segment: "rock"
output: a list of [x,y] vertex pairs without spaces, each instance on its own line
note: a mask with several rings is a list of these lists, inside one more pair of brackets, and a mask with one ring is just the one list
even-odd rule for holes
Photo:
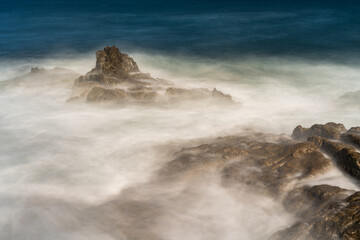
[[221,138],[212,143],[202,145],[195,147],[183,149],[178,153],[178,157],[171,161],[161,170],[161,174],[174,176],[174,175],[189,171],[201,171],[204,169],[214,169],[223,168],[222,173],[224,184],[229,185],[243,184],[255,187],[259,190],[275,195],[281,192],[287,185],[290,179],[301,179],[319,174],[328,170],[331,165],[331,161],[323,156],[315,144],[307,142],[297,143],[289,142],[283,143],[280,136],[271,136],[276,139],[276,143],[264,141],[265,135],[256,134],[260,139],[253,139],[253,136],[231,137]]
[[312,128],[304,128],[300,125],[295,128],[292,135],[294,139],[305,140],[309,137],[315,136],[319,136],[332,139],[340,139],[340,136],[347,131],[344,125],[331,122],[324,124],[316,124],[312,126],[310,127]]
[[214,99],[220,101],[228,102],[233,103],[232,97],[223,93],[219,91],[214,88],[213,91],[208,90],[203,88],[199,89],[189,89],[177,88],[171,87],[166,90],[165,95],[173,101],[180,100],[180,101],[192,99],[192,100],[207,99]]
[[115,101],[119,102],[126,99],[127,95],[127,92],[121,89],[107,89],[99,87],[93,87],[87,96],[87,101],[90,102],[100,102],[111,101]]
[[130,57],[126,54],[120,52],[119,49],[114,46],[110,47],[108,46],[103,49],[105,50],[100,50],[96,52],[96,65],[95,69],[101,72],[107,76],[113,76],[119,78],[129,78],[131,73],[136,73],[140,71],[136,62]]
[[328,154],[334,158],[339,166],[348,173],[355,178],[360,179],[360,153],[358,152],[352,147],[344,143],[338,142],[334,142],[322,137],[314,136],[316,137],[309,137],[308,141],[314,142],[317,146],[323,150]]
[[314,239],[318,240],[339,239],[359,239],[360,235],[359,227],[360,215],[360,202],[359,200],[360,192],[354,193],[353,194],[348,190],[333,186],[325,185],[318,185],[312,187],[306,186],[292,190],[284,202],[285,207],[293,211],[294,209],[301,220],[288,229],[281,231],[274,235],[274,239]]
[[168,87],[174,85],[169,82],[164,80],[152,78],[149,73],[141,73],[137,64],[131,57],[126,54],[120,52],[114,45],[113,47],[106,47],[102,50],[96,51],[96,66],[91,71],[84,75],[79,77],[74,83],[73,92],[73,96],[66,102],[73,102],[74,99],[83,99],[89,102],[127,102],[150,103],[164,103],[168,102],[173,103],[191,100],[215,100],[214,103],[234,103],[231,96],[223,93],[215,89],[211,90],[202,88],[188,89],[173,87]]
[[[311,186],[306,186],[294,189],[290,191],[283,203],[285,208],[290,212],[295,213],[299,215],[300,213],[304,218],[304,210],[309,207],[310,204],[320,204],[333,198],[344,199],[349,195],[345,193],[349,191],[338,187],[324,184],[322,185],[318,185],[310,187]],[[314,216],[310,213],[306,213],[311,217]]]
[[360,134],[360,127],[359,126],[357,127],[351,127],[348,131],[347,133],[356,134]]
[[351,144],[356,147],[359,148],[360,148],[360,135],[351,133],[351,131],[348,131],[348,134],[344,134],[341,136],[341,140],[344,142]]
[[[331,160],[323,155],[322,150],[332,155],[341,153],[345,149],[353,149],[345,143],[328,139],[320,136],[309,137],[309,141],[303,142],[296,141],[286,136],[252,132],[245,135],[227,136],[214,139],[203,140],[189,147],[184,147],[173,153],[171,160],[165,163],[148,182],[140,183],[135,186],[123,189],[119,195],[93,209],[95,217],[89,217],[89,212],[85,213],[84,219],[102,219],[99,228],[112,233],[115,239],[164,239],[157,227],[162,226],[169,220],[182,215],[201,194],[201,189],[206,187],[208,180],[216,176],[216,185],[236,196],[239,186],[242,190],[242,199],[246,198],[246,190],[273,197],[276,201],[280,201],[288,212],[293,214],[297,222],[274,234],[271,239],[294,240],[359,239],[360,207],[360,193],[334,186],[324,184],[312,186],[306,186],[302,180],[325,172],[333,166]],[[150,87],[129,88],[124,92],[94,86],[94,91],[98,91],[107,98],[118,98],[117,94],[121,95],[120,100],[131,98],[130,94],[136,92],[153,91]],[[170,93],[187,95],[187,91],[180,89],[172,89]],[[220,174],[221,182],[217,181]]]
[[212,92],[212,97],[216,98],[217,99],[221,99],[228,102],[233,102],[232,98],[229,94],[225,94],[220,91],[218,91],[215,87]]
[[126,82],[131,82],[137,84],[139,84],[138,80],[142,78],[149,79],[151,78],[150,74],[141,73],[136,62],[130,57],[126,54],[120,52],[115,46],[111,47],[108,46],[103,49],[96,52],[96,67],[86,74],[87,75],[82,76],[75,81],[75,87],[80,87],[85,86],[89,82],[95,82],[101,84],[99,85],[112,86]]
[[87,101],[90,102],[137,102],[141,103],[154,102],[158,95],[155,91],[151,91],[151,87],[150,90],[144,89],[137,91],[126,91],[122,89],[110,89],[99,87],[95,87],[91,89],[91,90],[87,95]]

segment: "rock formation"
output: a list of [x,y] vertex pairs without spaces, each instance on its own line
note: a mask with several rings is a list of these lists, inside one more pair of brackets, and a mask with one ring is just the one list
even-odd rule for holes
[[[244,189],[272,197],[283,204],[285,210],[294,215],[298,219],[296,223],[283,230],[277,232],[270,238],[278,240],[304,240],[311,239],[315,240],[342,239],[354,240],[360,238],[360,192],[324,184],[312,186],[300,184],[302,180],[323,174],[337,165],[344,164],[343,168],[353,176],[357,178],[357,153],[355,149],[358,139],[354,133],[359,128],[351,128],[348,132],[342,124],[329,123],[324,125],[317,125],[304,131],[308,137],[308,141],[289,138],[285,135],[275,135],[252,132],[251,134],[222,137],[206,141],[198,146],[185,147],[174,153],[173,159],[165,164],[149,182],[127,189],[117,198],[94,209],[96,216],[106,213],[103,222],[108,222],[122,230],[121,236],[131,239],[163,239],[153,229],[157,227],[156,223],[161,222],[176,204],[180,203],[188,198],[192,199],[191,186],[211,173],[219,174],[222,186],[231,193],[237,188]],[[179,194],[172,192],[180,186],[185,187]],[[323,154],[323,150],[333,158],[335,162]],[[294,138],[304,138],[304,136],[295,134]],[[111,214],[114,208],[117,211],[117,215]],[[339,138],[337,133],[346,131]],[[297,127],[296,133],[301,129]]]
[[140,72],[138,65],[133,59],[126,54],[120,52],[114,45],[113,47],[106,47],[102,50],[96,51],[96,67],[83,76],[80,76],[75,82],[73,96],[66,101],[70,102],[84,100],[88,102],[105,102],[126,103],[130,102],[135,103],[156,103],[179,102],[190,100],[214,100],[214,102],[220,102],[233,103],[232,97],[221,92],[214,88],[212,91],[205,89],[186,89],[174,87],[172,83],[164,80],[153,78],[147,73]]
[[[289,192],[284,202],[284,207],[289,211],[297,215],[300,220],[293,226],[274,235],[273,239],[312,239],[316,240],[337,239],[346,239],[350,240],[360,239],[360,192],[356,192],[340,188],[336,186],[322,185],[309,187],[305,186],[296,188]],[[297,139],[304,139],[306,136],[308,142],[312,142],[322,151],[329,155],[340,168],[356,179],[360,179],[360,153],[358,152],[359,144],[359,127],[350,128],[348,132],[342,124],[328,123],[324,125],[315,124],[309,130],[300,126],[294,129],[293,137]]]
[[321,124],[316,124],[312,126],[310,127],[312,128],[304,128],[300,125],[295,128],[292,135],[295,139],[305,140],[309,137],[315,136],[319,136],[332,139],[336,139],[339,140],[341,135],[342,134],[346,132],[346,127],[342,124],[338,124],[331,122],[328,123],[323,125]]

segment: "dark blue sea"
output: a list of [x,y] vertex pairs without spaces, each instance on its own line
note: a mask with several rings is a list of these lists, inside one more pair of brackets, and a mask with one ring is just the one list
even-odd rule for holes
[[118,45],[129,50],[133,49],[175,54],[192,55],[214,58],[219,57],[228,57],[248,55],[295,56],[327,61],[355,61],[360,52],[360,1],[350,1],[244,1],[222,0],[224,1],[186,0],[153,1],[139,0],[126,1],[122,0],[74,0],[70,1],[50,0],[46,1],[34,0],[0,0],[0,58],[16,58],[37,57],[64,52],[89,52],[105,45]]

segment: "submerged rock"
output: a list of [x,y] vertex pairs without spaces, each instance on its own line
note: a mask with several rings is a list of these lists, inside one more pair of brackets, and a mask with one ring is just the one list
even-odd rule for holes
[[75,79],[79,77],[79,74],[69,69],[62,68],[56,67],[51,69],[47,69],[38,67],[33,67],[28,73],[22,76],[6,81],[0,83],[9,86],[18,86],[32,88],[45,88],[57,86],[63,88],[70,88],[73,83]]

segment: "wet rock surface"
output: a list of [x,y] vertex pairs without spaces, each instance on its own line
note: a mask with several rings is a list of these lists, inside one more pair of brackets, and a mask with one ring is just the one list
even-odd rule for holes
[[[116,216],[110,213],[105,215],[104,220],[123,230],[120,234],[130,239],[166,239],[155,231],[170,214],[180,214],[171,211],[176,206],[182,206],[185,200],[192,199],[195,193],[192,189],[201,179],[202,183],[210,175],[219,179],[219,184],[231,194],[237,189],[246,189],[274,199],[283,205],[284,209],[295,216],[297,220],[294,224],[285,229],[278,231],[269,238],[274,239],[312,239],[316,240],[335,239],[360,239],[360,193],[353,190],[325,184],[310,186],[301,184],[302,180],[322,175],[337,165],[341,166],[337,159],[333,165],[332,157],[337,155],[349,167],[343,169],[354,176],[356,167],[353,162],[356,154],[355,149],[346,143],[318,136],[309,137],[308,141],[299,141],[283,135],[275,135],[252,132],[244,135],[221,137],[211,140],[204,140],[202,144],[182,148],[173,154],[173,159],[165,164],[153,177],[149,182],[123,191],[121,195],[112,201],[97,207],[95,213],[117,210]],[[344,130],[341,126],[331,123],[326,126],[340,126],[340,131]],[[335,136],[324,132],[319,131],[320,135]],[[324,156],[325,151],[331,158]]]
[[[317,239],[321,240],[330,239],[360,239],[360,204],[359,193],[352,190],[343,189],[336,186],[324,185],[308,186],[297,187],[290,191],[283,202],[285,209],[293,213],[299,218],[298,222],[286,230],[280,231],[273,236],[273,239]],[[347,131],[341,124],[328,123],[324,125],[315,125],[309,129],[304,129],[298,126],[293,133],[293,137],[297,139],[301,138],[308,137],[307,141],[312,142],[322,151],[328,155],[335,163],[339,167],[348,174],[356,179],[360,179],[360,155],[358,152],[358,127],[351,128]]]
[[346,129],[344,125],[331,122],[324,124],[316,124],[312,126],[309,128],[304,128],[300,125],[295,128],[292,135],[295,139],[304,140],[305,140],[309,137],[315,136],[319,136],[331,139],[335,139],[339,140],[341,135],[342,134],[346,132]]
[[174,84],[168,81],[151,77],[150,73],[141,73],[137,64],[131,57],[126,54],[120,52],[118,48],[114,46],[110,47],[109,46],[96,52],[96,66],[91,71],[75,80],[73,90],[73,96],[69,98],[67,102],[72,102],[80,100],[84,100],[88,102],[102,102],[125,103],[129,102],[134,103],[167,103],[197,100],[211,100],[211,103],[234,103],[231,96],[223,93],[215,88],[212,90],[201,88],[197,88],[187,89],[175,87]]

